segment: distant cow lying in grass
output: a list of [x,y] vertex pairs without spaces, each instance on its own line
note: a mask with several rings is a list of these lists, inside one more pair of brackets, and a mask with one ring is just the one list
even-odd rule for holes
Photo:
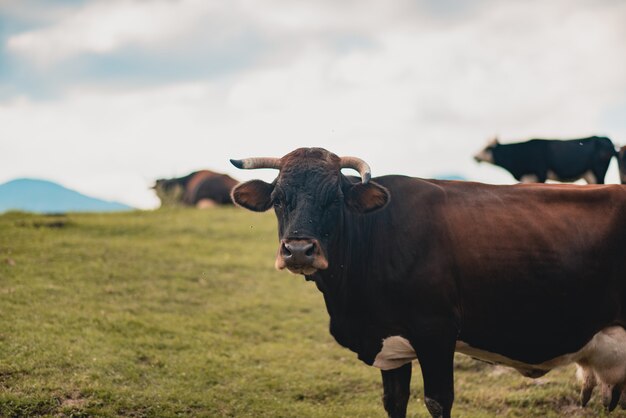
[[[456,351],[490,362],[508,365],[528,377],[540,377],[556,367],[577,362],[583,382],[582,403],[586,403],[595,384],[600,384],[606,408],[615,409],[626,383],[626,214],[626,188],[619,185],[595,186],[552,185],[539,184],[498,186],[467,182],[428,180],[396,175],[371,178],[370,168],[362,159],[338,156],[320,148],[300,148],[281,158],[254,158],[232,161],[235,166],[246,169],[273,168],[280,172],[272,183],[252,179],[233,188],[233,202],[252,211],[274,210],[278,221],[279,245],[274,266],[305,276],[322,292],[330,318],[330,331],[338,343],[356,353],[362,362],[382,369],[383,404],[390,417],[405,417],[409,398],[412,361],[418,358],[423,374],[425,404],[432,417],[450,417],[454,397],[453,360]],[[360,172],[360,180],[342,175],[341,168],[351,168]]]
[[573,182],[583,178],[588,184],[603,184],[608,167],[612,158],[615,154],[615,147],[609,138],[595,136],[581,139],[561,140],[533,139],[526,142],[507,144],[500,144],[496,138],[474,157],[477,162],[487,162],[502,167],[511,173],[515,179],[523,183],[534,182],[544,183],[547,179],[563,182]]
[[161,201],[161,206],[176,206],[181,205],[202,207],[206,207],[223,204],[233,204],[230,195],[232,188],[238,184],[238,181],[225,174],[216,173],[208,170],[200,170],[183,177],[168,179],[158,179],[153,187],[157,195]]

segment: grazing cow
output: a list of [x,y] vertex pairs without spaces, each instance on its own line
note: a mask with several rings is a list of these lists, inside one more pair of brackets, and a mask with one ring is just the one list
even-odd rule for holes
[[181,205],[204,207],[211,206],[217,204],[231,204],[232,202],[230,195],[232,188],[239,183],[228,175],[216,173],[208,170],[200,170],[183,177],[170,179],[159,179],[153,187],[161,201],[162,206],[172,206]]
[[620,180],[621,184],[626,184],[626,146],[622,146],[619,150],[617,154],[618,165],[620,174]]
[[547,180],[553,180],[563,182],[572,182],[584,178],[588,184],[603,184],[608,167],[612,158],[615,154],[615,147],[609,138],[595,136],[586,138],[569,140],[555,140],[533,139],[526,142],[510,144],[500,144],[496,138],[474,157],[477,162],[487,162],[502,167],[511,173],[515,179],[521,182],[536,182],[543,183]]
[[[626,189],[619,185],[589,186],[535,184],[498,186],[467,182],[422,179],[393,175],[370,179],[369,165],[355,157],[339,157],[321,148],[300,148],[280,158],[254,158],[230,161],[240,169],[273,168],[280,172],[272,184],[255,179],[233,188],[233,202],[252,211],[265,211],[273,207],[278,220],[279,246],[274,265],[313,280],[323,295],[330,318],[330,331],[339,344],[355,352],[363,362],[382,369],[383,404],[390,417],[405,417],[413,359],[418,359],[423,373],[425,405],[433,417],[450,417],[453,400],[453,360],[455,350],[490,362],[509,365],[528,377],[538,377],[563,364],[578,362],[587,381],[582,390],[589,393],[595,383],[602,384],[608,409],[614,409],[626,379],[626,276]],[[346,177],[339,171],[344,167],[358,170],[361,178]]]

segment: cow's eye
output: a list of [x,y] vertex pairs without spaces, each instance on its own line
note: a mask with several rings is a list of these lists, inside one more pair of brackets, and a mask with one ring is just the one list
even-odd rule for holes
[[283,205],[282,201],[279,199],[274,199],[273,204],[273,206],[277,208],[281,208]]

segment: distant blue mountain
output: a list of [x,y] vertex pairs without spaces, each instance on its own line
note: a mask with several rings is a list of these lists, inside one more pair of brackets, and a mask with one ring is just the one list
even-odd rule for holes
[[11,210],[17,210],[44,213],[83,212],[99,212],[131,210],[132,208],[123,204],[90,197],[64,187],[56,183],[44,180],[23,178],[10,181],[0,185],[0,212]]
[[454,180],[467,181],[467,178],[462,175],[458,174],[442,174],[434,176],[434,178],[442,180]]

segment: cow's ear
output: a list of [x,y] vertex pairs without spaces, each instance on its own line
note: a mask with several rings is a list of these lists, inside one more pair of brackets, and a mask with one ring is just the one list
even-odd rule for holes
[[390,199],[390,195],[387,189],[374,182],[370,182],[366,184],[360,183],[355,183],[349,188],[345,194],[345,204],[352,210],[361,213],[369,213],[381,209],[387,205]]
[[232,189],[231,196],[234,203],[240,206],[253,211],[262,212],[267,210],[272,206],[271,195],[274,186],[261,180],[252,180],[241,184],[240,184]]

